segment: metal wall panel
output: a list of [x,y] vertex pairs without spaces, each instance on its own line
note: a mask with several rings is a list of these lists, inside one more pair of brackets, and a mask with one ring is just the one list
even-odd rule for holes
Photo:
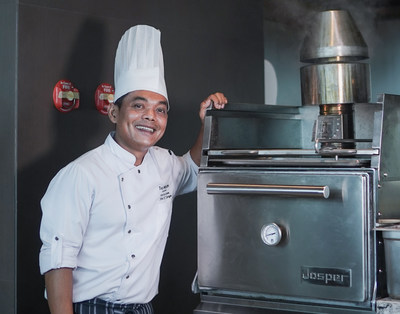
[[2,305],[2,312],[7,313],[14,313],[16,306],[16,269],[15,265],[16,245],[15,233],[16,227],[15,215],[16,199],[15,195],[16,177],[16,133],[17,129],[16,116],[17,109],[16,82],[17,76],[16,49],[17,27],[17,5],[15,0],[5,0],[0,2],[0,83],[1,87],[0,100],[1,105],[0,124],[1,128],[0,139],[1,152],[0,157],[0,241],[0,302]]

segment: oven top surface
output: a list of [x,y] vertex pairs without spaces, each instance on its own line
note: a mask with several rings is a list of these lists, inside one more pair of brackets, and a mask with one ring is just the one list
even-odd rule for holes
[[347,150],[323,152],[317,153],[313,150],[301,149],[286,149],[288,150],[276,149],[273,150],[269,149],[223,149],[221,150],[209,150],[205,153],[208,159],[208,165],[219,166],[275,166],[326,167],[368,167],[370,164],[370,156],[379,154],[377,150]]

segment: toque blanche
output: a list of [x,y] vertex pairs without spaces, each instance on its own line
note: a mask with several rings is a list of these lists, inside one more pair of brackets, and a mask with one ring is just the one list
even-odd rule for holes
[[115,95],[114,99],[116,100],[128,93],[137,90],[145,90],[154,92],[162,95],[168,100],[166,86],[164,76],[164,70],[163,57],[160,39],[161,35],[160,31],[148,25],[137,25],[126,31],[119,42],[116,54],[115,61],[114,81],[115,85]]

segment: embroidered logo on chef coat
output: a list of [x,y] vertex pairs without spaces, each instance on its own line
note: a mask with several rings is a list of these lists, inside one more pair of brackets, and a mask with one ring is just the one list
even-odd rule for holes
[[172,196],[170,192],[170,188],[169,184],[164,185],[160,186],[159,185],[160,197],[160,201],[162,201],[171,198]]

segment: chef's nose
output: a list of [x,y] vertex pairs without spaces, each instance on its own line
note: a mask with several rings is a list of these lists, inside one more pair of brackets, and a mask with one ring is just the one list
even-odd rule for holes
[[148,120],[154,120],[155,114],[155,110],[152,108],[147,108],[144,113],[144,118]]

